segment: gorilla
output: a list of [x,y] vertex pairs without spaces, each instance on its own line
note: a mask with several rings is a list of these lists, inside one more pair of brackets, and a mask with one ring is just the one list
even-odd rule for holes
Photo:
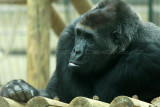
[[44,90],[40,90],[33,87],[24,81],[22,80],[14,80],[8,83],[2,88],[1,92],[1,96],[7,97],[13,99],[17,101],[26,102],[30,99],[35,96],[42,96],[50,98],[55,98],[53,97],[58,96],[61,101],[68,103],[74,98],[78,96],[82,96],[86,97],[91,98],[95,95],[99,96],[100,101],[111,102],[114,97],[122,95],[131,96],[135,94],[139,96],[139,99],[150,102],[154,98],[160,96],[160,30],[154,24],[147,22],[143,22],[137,14],[133,12],[128,4],[121,0],[105,0],[97,4],[93,9],[82,15],[71,24],[65,28],[60,37],[57,49],[56,62],[56,69],[47,86]]

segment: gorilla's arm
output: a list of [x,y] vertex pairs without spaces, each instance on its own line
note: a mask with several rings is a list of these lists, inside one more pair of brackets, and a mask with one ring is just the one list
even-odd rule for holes
[[57,80],[56,71],[53,76],[51,78],[45,90],[40,90],[40,96],[44,96],[50,98],[55,98],[53,97],[58,96],[57,85]]

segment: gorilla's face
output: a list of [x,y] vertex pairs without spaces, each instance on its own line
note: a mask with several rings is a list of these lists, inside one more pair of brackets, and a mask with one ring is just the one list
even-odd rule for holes
[[[75,44],[73,50],[72,50],[69,62],[69,67],[76,71],[83,73],[89,73],[94,72],[100,70],[106,66],[106,64],[110,55],[116,50],[117,46],[113,43],[111,38],[110,36],[112,33],[113,26],[110,25],[110,22],[108,25],[104,20],[105,24],[97,25],[97,27],[93,26],[93,24],[89,25],[88,26],[89,21],[84,23],[84,19],[86,21],[87,17],[94,14],[91,12],[83,16],[82,20],[78,23],[77,24],[75,28]],[[97,14],[97,12],[94,12],[95,16]],[[89,18],[94,18],[96,17],[94,16],[93,16]]]

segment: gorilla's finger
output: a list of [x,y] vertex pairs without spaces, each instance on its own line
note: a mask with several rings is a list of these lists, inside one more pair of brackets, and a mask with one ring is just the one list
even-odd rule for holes
[[18,97],[20,101],[25,101],[25,96],[23,91],[21,87],[17,85],[14,86],[14,92],[15,90],[16,94]]
[[16,94],[12,89],[8,89],[8,94],[9,98],[13,99],[17,101],[19,100],[19,99]]
[[23,83],[21,86],[22,89],[25,95],[26,99],[28,99],[28,100],[32,98],[33,96],[33,94],[31,92],[32,88],[31,90],[30,88],[27,84]]

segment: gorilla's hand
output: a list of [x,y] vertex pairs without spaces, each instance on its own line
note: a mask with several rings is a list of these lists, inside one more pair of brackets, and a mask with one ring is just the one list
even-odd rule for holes
[[34,88],[30,85],[24,81],[22,80],[14,80],[10,82],[5,85],[2,89],[0,94],[1,96],[10,98],[17,101],[26,102],[33,97],[38,95],[39,94],[38,90]]

